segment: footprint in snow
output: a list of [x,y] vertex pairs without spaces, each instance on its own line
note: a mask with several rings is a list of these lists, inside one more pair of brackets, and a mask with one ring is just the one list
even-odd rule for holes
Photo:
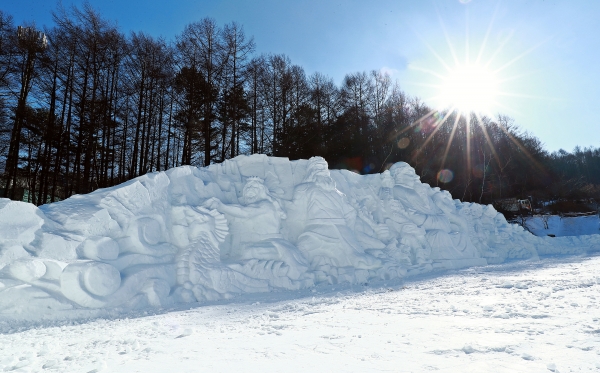
[[534,360],[534,357],[526,353],[523,353],[521,356],[522,359],[532,361],[530,360]]
[[465,353],[466,354],[470,354],[475,352],[476,350],[470,345],[465,345],[462,349]]
[[182,334],[179,335],[174,339],[186,337],[191,335],[193,333],[192,329],[188,329],[190,328],[186,329],[185,329]]
[[84,372],[91,373],[98,373],[106,370],[107,369],[107,365],[105,361],[95,362],[94,364],[83,369]]
[[47,362],[43,364],[42,368],[45,369],[47,369],[55,366],[58,362],[59,361],[53,360],[48,360]]

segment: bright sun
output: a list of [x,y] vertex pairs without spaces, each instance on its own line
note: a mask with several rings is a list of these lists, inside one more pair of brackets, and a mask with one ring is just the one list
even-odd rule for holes
[[449,73],[442,81],[441,86],[440,98],[445,107],[452,107],[464,113],[473,112],[486,114],[493,110],[498,90],[498,81],[493,73],[480,66],[470,65],[464,65],[456,68]]

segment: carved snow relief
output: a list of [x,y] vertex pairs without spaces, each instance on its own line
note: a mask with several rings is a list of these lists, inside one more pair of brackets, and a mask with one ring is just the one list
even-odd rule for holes
[[240,293],[303,289],[321,283],[361,283],[376,279],[389,279],[444,269],[500,263],[510,259],[536,258],[540,254],[579,253],[599,248],[598,237],[552,239],[538,238],[507,222],[492,206],[485,206],[453,200],[449,193],[422,183],[409,164],[400,162],[381,174],[360,175],[344,170],[330,170],[322,157],[296,161],[259,155],[243,156],[204,168],[181,167],[164,172],[149,174],[120,185],[38,208],[28,204],[0,199],[0,312],[9,312],[20,303],[55,308],[134,308],[230,298]]

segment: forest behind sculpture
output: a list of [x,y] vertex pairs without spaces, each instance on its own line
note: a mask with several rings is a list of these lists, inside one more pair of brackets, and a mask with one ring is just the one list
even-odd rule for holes
[[537,237],[506,221],[493,207],[453,200],[449,193],[422,183],[409,164],[400,162],[381,174],[360,175],[344,170],[331,170],[321,157],[294,161],[262,155],[242,156],[203,168],[184,166],[139,177],[120,185],[39,207],[5,199],[0,199],[0,315],[9,318],[40,318],[88,309],[163,307],[179,303],[211,301],[247,293],[304,289],[323,283],[360,283],[406,277],[433,271],[499,263],[517,259],[535,259],[543,255],[561,255],[600,251],[600,235],[552,238]]

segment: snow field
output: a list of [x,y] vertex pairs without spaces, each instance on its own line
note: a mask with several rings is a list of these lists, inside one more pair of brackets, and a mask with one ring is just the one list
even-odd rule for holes
[[564,236],[576,236],[600,234],[600,217],[597,215],[573,217],[562,217],[554,215],[548,217],[548,229],[545,229],[542,217],[538,215],[527,218],[526,223],[528,229],[537,236],[546,236],[549,234],[553,234],[557,237]]
[[454,271],[436,278],[427,277],[402,283],[323,286],[295,294],[300,298],[288,299],[294,293],[247,294],[228,303],[196,306],[188,310],[173,310],[160,314],[144,316],[144,312],[129,314],[130,318],[112,319],[93,319],[81,324],[23,329],[24,325],[12,324],[14,331],[0,336],[0,370],[18,372],[189,372],[208,371],[212,372],[339,371],[353,372],[376,371],[412,372],[599,372],[600,366],[600,256],[563,259],[547,259],[537,262],[524,262]]

